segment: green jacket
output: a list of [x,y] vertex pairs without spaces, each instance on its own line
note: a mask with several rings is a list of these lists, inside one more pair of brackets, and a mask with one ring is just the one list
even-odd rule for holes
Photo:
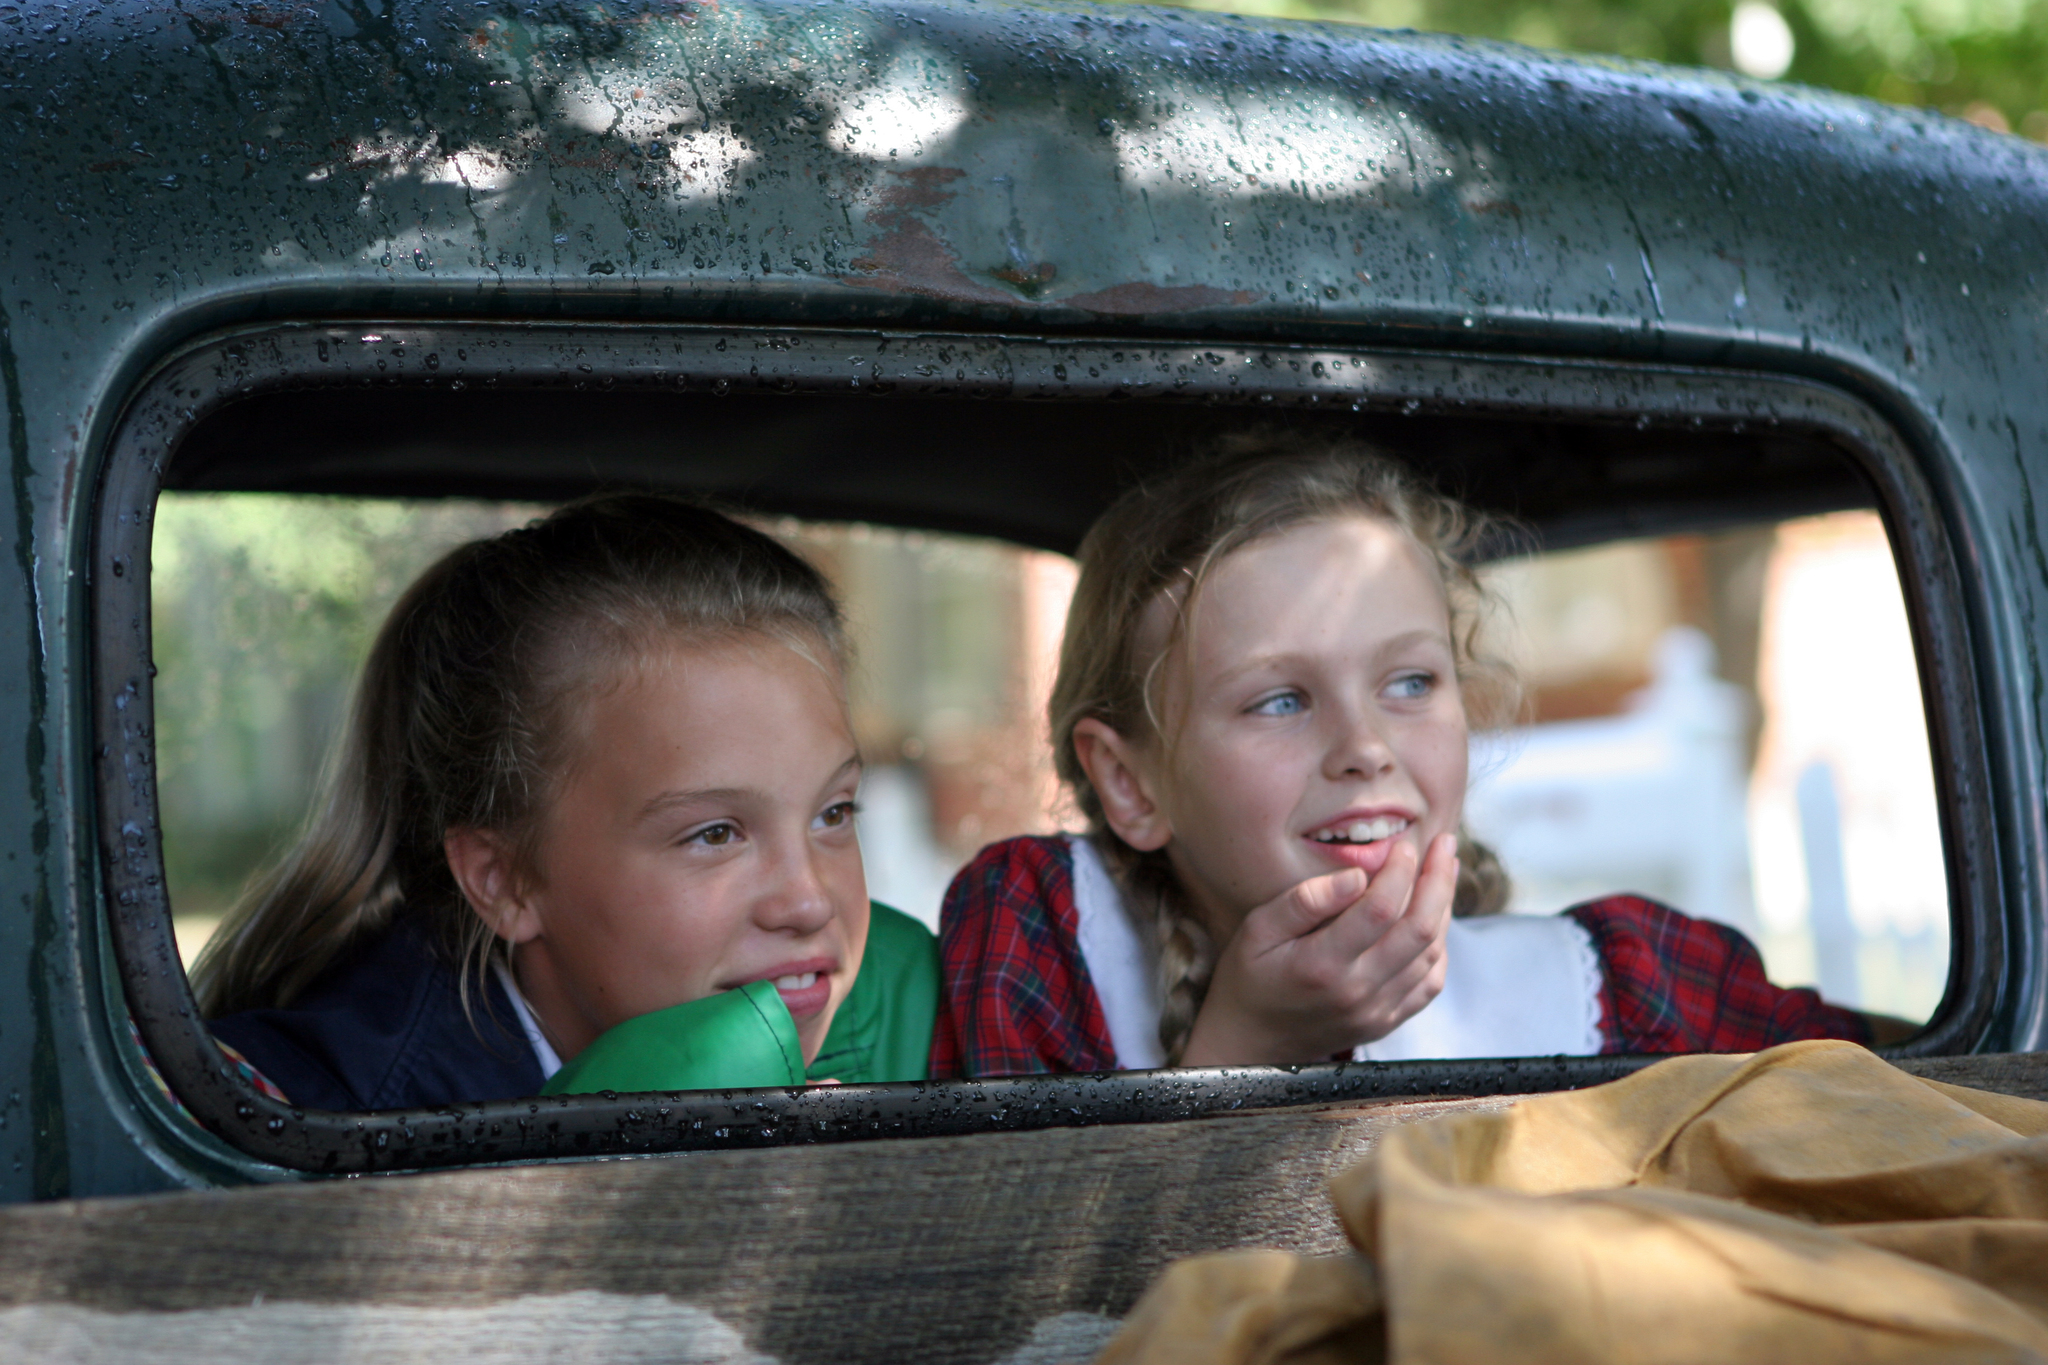
[[925,1079],[938,999],[939,971],[936,939],[921,923],[887,906],[873,902],[862,966],[813,1063],[805,1068],[795,1024],[772,983],[764,981],[627,1020],[603,1034],[546,1082],[542,1094],[675,1091],[800,1085],[830,1079],[850,1084]]

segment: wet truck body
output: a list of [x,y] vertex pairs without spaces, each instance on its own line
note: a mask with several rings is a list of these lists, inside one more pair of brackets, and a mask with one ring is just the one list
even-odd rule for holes
[[7,478],[0,485],[0,964],[0,1334],[234,1324],[278,1359],[333,1330],[462,1359],[505,1330],[621,1360],[656,1338],[695,1358],[996,1360],[1084,1355],[1168,1258],[1220,1245],[1337,1246],[1319,1182],[1393,1122],[1621,1075],[1631,1058],[1259,1069],[523,1103],[356,1116],[289,1109],[253,1092],[207,1043],[171,936],[154,781],[148,586],[151,512],[162,488],[549,499],[625,482],[705,492],[771,513],[968,532],[1066,551],[1118,487],[1221,424],[1289,422],[1400,443],[1555,546],[1850,504],[1878,507],[1899,555],[1935,758],[1954,929],[1949,991],[1930,1025],[1893,1052],[1920,1071],[2039,1094],[2048,987],[2043,973],[2048,500],[2048,152],[1932,114],[1726,77],[1421,35],[1083,4],[372,0],[158,6],[0,1],[0,360]]

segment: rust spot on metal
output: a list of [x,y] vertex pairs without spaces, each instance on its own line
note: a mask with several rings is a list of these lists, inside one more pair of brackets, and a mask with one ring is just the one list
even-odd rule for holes
[[[899,183],[885,188],[879,193],[877,202],[883,212],[942,207],[950,201],[956,191],[945,187],[967,175],[963,169],[939,167],[921,167],[889,172]],[[869,217],[872,222],[878,216],[872,212]]]
[[1051,262],[1040,262],[1026,270],[1015,266],[1006,267],[989,271],[991,277],[1016,286],[1029,296],[1034,298],[1043,293],[1057,276],[1057,267]]
[[953,250],[914,212],[944,206],[956,192],[948,187],[967,173],[955,168],[930,167],[891,172],[898,182],[882,190],[865,220],[881,231],[869,242],[866,254],[850,263],[859,274],[842,277],[843,283],[964,302],[1014,304],[1016,297],[977,282],[963,271]]
[[1232,291],[1204,285],[1162,286],[1146,282],[1130,282],[1061,300],[1066,305],[1093,313],[1108,315],[1140,315],[1181,311],[1231,304],[1250,304],[1259,297],[1255,292],[1240,290]]

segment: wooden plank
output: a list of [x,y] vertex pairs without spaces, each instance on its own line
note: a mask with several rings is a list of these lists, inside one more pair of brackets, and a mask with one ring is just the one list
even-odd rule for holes
[[310,1304],[454,1309],[590,1290],[625,1300],[657,1295],[706,1315],[753,1349],[784,1362],[871,1360],[993,1361],[1027,1344],[1048,1320],[1103,1332],[1169,1260],[1197,1250],[1250,1244],[1327,1252],[1343,1244],[1321,1188],[1329,1173],[1355,1159],[1393,1124],[1511,1103],[1494,1099],[1388,1102],[1197,1121],[678,1156],[18,1207],[0,1213],[0,1305],[60,1305],[115,1312],[248,1308],[256,1297]]
[[2048,1101],[2048,1052],[1903,1059],[1895,1063],[1913,1074],[1941,1082],[1995,1091],[2024,1098]]
[[[1325,1252],[1343,1245],[1322,1185],[1398,1123],[1507,1106],[1509,1097],[1359,1103],[1183,1122],[676,1156],[14,1207],[0,1212],[0,1354],[13,1359],[167,1358],[202,1340],[214,1365],[313,1359],[497,1361],[514,1322],[528,1345],[550,1341],[578,1360],[1023,1361],[1086,1359],[1157,1272],[1178,1255],[1242,1245]],[[2048,1055],[1913,1060],[1913,1073],[2039,1098],[2048,1095]],[[643,1354],[659,1338],[667,1354]]]

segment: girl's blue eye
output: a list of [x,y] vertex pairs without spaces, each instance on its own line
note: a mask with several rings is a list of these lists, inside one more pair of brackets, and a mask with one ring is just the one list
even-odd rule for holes
[[1411,673],[1396,678],[1389,686],[1388,690],[1396,699],[1417,700],[1427,696],[1434,689],[1435,679],[1433,675],[1426,673]]
[[1299,714],[1306,709],[1306,700],[1299,692],[1285,691],[1266,698],[1254,704],[1250,713],[1259,715],[1281,717]]

